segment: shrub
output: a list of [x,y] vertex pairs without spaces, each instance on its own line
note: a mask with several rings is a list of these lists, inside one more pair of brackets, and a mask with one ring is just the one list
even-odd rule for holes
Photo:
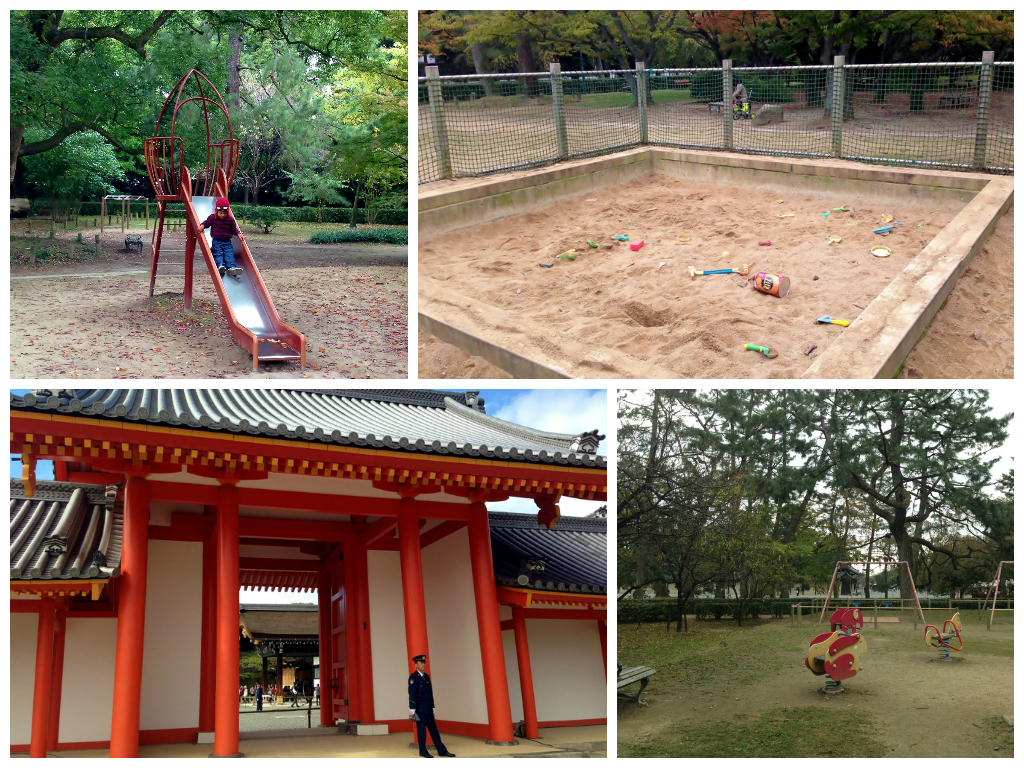
[[350,242],[375,242],[408,245],[408,230],[385,228],[387,227],[369,227],[360,229],[350,229],[335,231],[318,232],[312,235],[309,242],[319,244]]
[[709,606],[716,620],[720,620],[728,611],[729,605],[724,602],[714,602]]
[[277,209],[269,207],[258,207],[253,210],[248,218],[250,222],[261,228],[263,232],[269,234],[276,226],[279,223],[280,219]]

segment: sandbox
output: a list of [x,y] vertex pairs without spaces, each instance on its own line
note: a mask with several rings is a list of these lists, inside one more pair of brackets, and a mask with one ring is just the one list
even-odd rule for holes
[[[838,161],[809,162],[647,148],[496,179],[433,184],[420,194],[420,328],[519,376],[560,376],[622,378],[863,378],[892,376],[1012,200],[1012,179],[979,175],[882,169]],[[762,270],[790,277],[792,290],[782,299],[754,291],[750,277]],[[739,268],[745,263],[751,274],[690,277],[689,269]],[[901,223],[886,237],[873,234],[886,214]],[[743,349],[746,342],[778,350],[775,360]],[[646,242],[638,252],[610,238],[618,234]],[[850,321],[850,327],[815,322],[823,315]],[[889,258],[876,258],[870,251],[877,244],[892,249]],[[574,262],[556,258],[573,247],[578,255]]]

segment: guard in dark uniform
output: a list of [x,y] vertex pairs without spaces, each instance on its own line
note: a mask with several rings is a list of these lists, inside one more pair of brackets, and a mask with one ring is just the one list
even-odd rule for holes
[[430,678],[425,672],[426,664],[426,655],[419,655],[412,658],[415,664],[416,670],[408,678],[410,719],[416,721],[417,737],[420,756],[430,758],[434,757],[426,750],[426,734],[428,729],[440,757],[456,757],[453,753],[448,752],[441,740],[434,717],[434,703]]

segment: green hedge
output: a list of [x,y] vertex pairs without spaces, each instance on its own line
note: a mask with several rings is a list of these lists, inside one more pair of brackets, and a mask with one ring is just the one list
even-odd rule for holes
[[[318,209],[313,206],[274,206],[273,209],[278,221],[313,223],[317,222]],[[404,209],[382,209],[377,211],[376,224],[408,226],[408,211]],[[334,208],[323,209],[323,223],[349,223],[351,219],[351,208]],[[100,213],[100,201],[87,201],[82,203],[80,217],[98,217]],[[236,218],[240,219],[252,217],[257,206],[234,203],[231,207]],[[182,204],[169,203],[167,207],[168,213],[184,216]],[[108,215],[120,216],[120,204],[114,201],[108,203]],[[132,214],[145,213],[145,203],[142,201],[132,203]],[[367,211],[361,207],[357,211],[357,223],[367,223]],[[156,215],[156,201],[150,201],[150,218]],[[41,201],[36,201],[34,208],[39,209],[45,207]]]
[[322,244],[352,242],[373,242],[408,245],[408,234],[407,230],[378,227],[369,227],[367,228],[317,232],[310,237],[309,243]]
[[[678,612],[676,598],[650,598],[641,600],[628,599],[617,601],[617,614],[620,623],[662,623],[677,620]],[[789,615],[791,605],[802,604],[804,616],[820,611],[820,605],[812,610],[807,598],[766,598],[744,602],[747,606],[745,616],[772,616],[783,618]],[[712,620],[734,617],[738,602],[734,599],[725,600],[691,599],[684,604],[686,612],[702,620]],[[977,599],[953,600],[951,611],[978,611]],[[932,607],[938,608],[948,606],[948,599],[936,598],[932,602]],[[872,606],[866,605],[862,599],[853,602],[861,602],[866,616],[871,616]],[[997,608],[1008,608],[1008,601],[1000,599]],[[845,597],[835,607],[847,607]],[[898,598],[888,598],[898,607]],[[922,606],[927,607],[927,599],[921,599]]]

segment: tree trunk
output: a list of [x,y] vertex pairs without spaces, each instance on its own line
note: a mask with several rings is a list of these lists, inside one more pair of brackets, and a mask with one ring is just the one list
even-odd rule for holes
[[[475,70],[478,75],[482,75],[487,74],[486,59],[482,46],[478,43],[474,43],[471,47],[471,53]],[[480,83],[486,98],[493,95],[492,84],[490,78],[481,78]]]
[[240,105],[240,58],[242,46],[241,29],[238,33],[231,36],[229,43],[231,52],[227,68],[226,93],[228,104],[236,110]]
[[358,203],[360,194],[363,187],[363,181],[360,179],[357,183],[354,193],[352,212],[349,228],[356,228]]
[[[536,66],[532,48],[532,43],[528,35],[524,33],[517,33],[517,50],[520,66],[520,71],[524,73],[532,73],[536,71]],[[525,78],[526,95],[531,98],[536,98],[539,94],[539,83],[538,78],[534,77]]]
[[14,181],[17,163],[24,133],[24,126],[11,123],[10,129],[11,143],[11,151],[10,184]]

